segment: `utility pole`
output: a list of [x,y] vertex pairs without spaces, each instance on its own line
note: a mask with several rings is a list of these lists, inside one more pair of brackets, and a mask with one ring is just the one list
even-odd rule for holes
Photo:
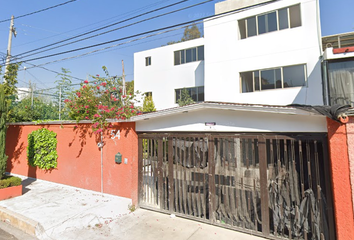
[[124,60],[122,60],[122,68],[123,74],[122,78],[123,82],[123,95],[126,95],[125,80],[124,64]]
[[122,79],[123,83],[122,96],[122,101],[123,105],[125,105],[125,101],[123,96],[127,97],[126,96],[125,81],[124,65],[124,61],[122,59],[122,73],[123,71]]
[[60,85],[59,99],[59,120],[61,120],[61,106],[62,98],[61,100],[62,96],[62,88]]
[[[12,36],[13,34],[16,38],[17,33],[15,28],[14,27],[14,17],[12,14],[11,20],[9,34],[8,43],[7,54],[5,68],[5,72],[4,77],[7,74],[8,70],[7,68],[10,62],[11,58],[11,52],[12,40]],[[5,77],[4,80],[5,82]]]

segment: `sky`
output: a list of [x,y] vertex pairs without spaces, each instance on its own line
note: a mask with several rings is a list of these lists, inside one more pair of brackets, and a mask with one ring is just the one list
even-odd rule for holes
[[[139,17],[97,32],[99,33],[130,24],[143,20],[145,21],[96,37],[61,47],[57,44],[52,46],[57,48],[50,50],[42,47],[109,25],[116,23],[149,11],[179,2],[182,0],[131,0],[127,1],[109,0],[72,0],[72,2],[44,11],[15,19],[14,24],[17,34],[13,39],[11,55],[17,57],[17,61],[23,61],[18,76],[18,87],[28,87],[30,82],[36,85],[36,89],[44,89],[53,87],[59,78],[57,73],[63,68],[69,69],[73,83],[80,83],[80,79],[85,80],[91,75],[103,75],[102,66],[106,66],[111,76],[122,76],[122,59],[124,62],[126,81],[134,80],[134,63],[133,59],[134,53],[164,45],[170,41],[177,41],[183,36],[183,29],[153,36],[132,42],[127,42],[137,38],[131,38],[96,47],[32,61],[24,62],[34,58],[59,53],[123,38],[148,31],[198,19],[204,17],[214,15],[214,4],[220,0],[212,1],[181,11],[150,20],[145,19],[202,2],[206,0],[187,0],[177,5]],[[354,31],[354,0],[319,0],[320,8],[322,36]],[[10,21],[4,21],[13,15],[16,17],[67,2],[69,0],[0,0],[0,65],[4,65],[4,58],[7,49]],[[25,57],[24,53],[38,48],[49,51]],[[81,55],[95,50],[114,45],[115,44],[122,44],[118,46],[94,53],[82,56]],[[42,64],[45,69],[33,66]],[[60,44],[64,44],[81,38],[74,39]]]

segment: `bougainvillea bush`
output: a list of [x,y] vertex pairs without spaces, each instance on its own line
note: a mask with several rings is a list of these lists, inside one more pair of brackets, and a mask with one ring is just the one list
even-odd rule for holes
[[77,121],[84,120],[91,120],[93,123],[92,128],[94,129],[94,133],[98,134],[111,126],[107,119],[111,119],[126,120],[133,116],[142,114],[139,108],[135,107],[135,93],[123,93],[123,91],[121,79],[114,77],[110,77],[105,67],[103,67],[106,73],[107,77],[101,77],[98,75],[92,77],[92,81],[86,80],[76,92],[73,98],[64,100],[66,107],[69,108],[69,117]]

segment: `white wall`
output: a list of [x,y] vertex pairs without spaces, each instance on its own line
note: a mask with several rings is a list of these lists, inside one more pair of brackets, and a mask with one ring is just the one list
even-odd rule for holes
[[[205,101],[245,103],[276,105],[287,105],[293,103],[315,105],[323,105],[320,55],[322,54],[317,32],[316,0],[279,0],[260,7],[256,7],[237,13],[229,14],[220,18],[207,19],[204,23],[204,38],[202,38],[140,52],[134,54],[134,75],[135,89],[144,92],[153,92],[153,99],[157,110],[175,107],[175,89],[184,87],[205,86]],[[241,93],[240,84],[240,72],[266,69],[299,64],[307,64],[307,86],[282,89],[267,90],[251,93]],[[238,32],[238,20],[293,5],[301,3],[302,26],[295,28],[272,32],[240,40]],[[204,45],[205,60],[174,66],[174,51],[199,46]],[[152,66],[145,66],[145,59],[151,55]]]
[[[198,46],[204,45],[204,39],[202,38],[197,39],[175,44],[140,52],[134,54],[134,78],[135,90],[139,90],[141,92],[152,92],[153,101],[157,110],[178,106],[175,103],[175,89],[187,87],[204,86],[204,61],[198,61],[174,66],[174,51],[176,51]],[[145,66],[145,58],[151,56],[151,66]]]
[[[136,131],[140,131],[165,132],[174,131],[178,132],[182,131],[191,132],[327,132],[326,118],[322,116],[291,115],[287,114],[251,112],[243,111],[236,111],[213,109],[207,109],[190,112],[174,114],[172,115],[138,121],[136,123]],[[212,127],[205,126],[205,122],[216,122],[216,125]]]
[[[285,0],[272,3],[210,21],[206,20],[204,23],[205,43],[205,101],[215,101],[245,103],[253,103],[277,105],[285,105],[293,103],[310,104],[323,104],[321,73],[319,58],[321,54],[317,36],[316,7],[316,0]],[[266,90],[258,92],[248,93],[241,93],[239,77],[241,72],[271,68],[298,64],[307,64],[308,80],[306,87],[297,87],[285,89]],[[301,2],[302,26],[295,28],[272,32],[240,40],[238,32],[238,20],[277,9],[296,4]]]

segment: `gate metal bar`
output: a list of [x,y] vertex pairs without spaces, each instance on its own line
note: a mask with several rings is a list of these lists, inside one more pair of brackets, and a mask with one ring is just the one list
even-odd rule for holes
[[285,237],[289,239],[307,239],[326,240],[335,238],[331,190],[329,176],[326,139],[323,133],[310,135],[302,134],[277,135],[265,134],[254,135],[248,134],[212,134],[139,134],[139,201],[141,206],[158,210],[162,212],[175,213],[182,216],[217,225],[271,238]]

